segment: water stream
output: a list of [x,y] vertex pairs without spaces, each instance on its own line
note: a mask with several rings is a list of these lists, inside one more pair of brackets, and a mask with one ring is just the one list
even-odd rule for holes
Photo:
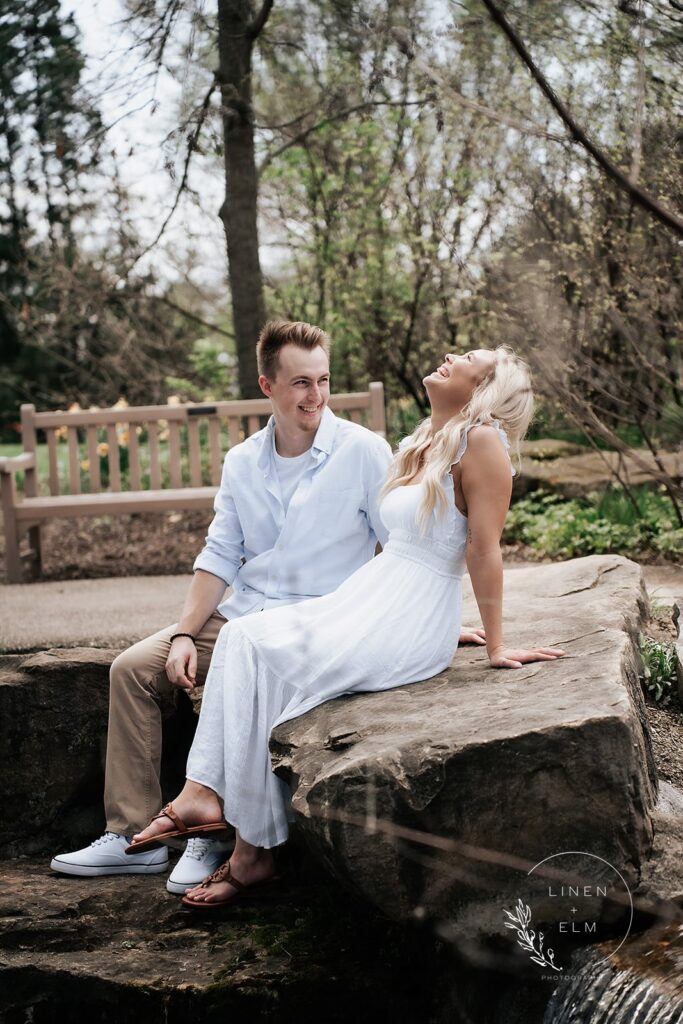
[[579,950],[573,955],[569,977],[554,990],[543,1018],[543,1024],[683,1024],[683,924],[674,922],[657,931],[656,937],[649,931],[634,937],[622,946],[615,956],[606,961],[600,945]]

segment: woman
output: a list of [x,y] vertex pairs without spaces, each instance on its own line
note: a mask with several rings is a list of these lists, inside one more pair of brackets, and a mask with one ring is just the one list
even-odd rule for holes
[[530,661],[553,660],[565,653],[557,648],[514,649],[505,645],[502,634],[502,562],[500,538],[511,495],[513,470],[507,450],[512,442],[517,448],[532,416],[533,401],[528,368],[506,345],[492,351],[478,350],[459,356],[447,355],[444,364],[424,379],[432,412],[399,447],[382,498],[381,515],[391,535],[382,553],[360,568],[332,594],[228,622],[220,631],[207,677],[199,722],[188,760],[186,784],[179,796],[137,834],[127,852],[147,849],[174,835],[210,834],[226,827],[225,819],[236,827],[236,845],[229,861],[183,897],[185,904],[205,911],[228,904],[246,889],[278,879],[272,848],[286,841],[292,814],[289,786],[272,772],[268,745],[271,729],[342,693],[383,690],[434,676],[450,666],[459,638],[463,571],[467,566],[483,623],[491,666],[514,669]]

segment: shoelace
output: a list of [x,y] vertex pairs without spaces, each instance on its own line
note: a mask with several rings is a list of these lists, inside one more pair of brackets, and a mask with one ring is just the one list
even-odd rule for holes
[[109,832],[105,832],[102,836],[91,843],[91,846],[102,845],[112,841],[120,837],[115,833]]
[[202,860],[213,844],[212,841],[202,837],[190,837],[187,842],[185,854],[198,860]]

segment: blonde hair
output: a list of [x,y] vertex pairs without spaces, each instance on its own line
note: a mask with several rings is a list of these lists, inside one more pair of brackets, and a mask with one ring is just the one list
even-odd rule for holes
[[[505,431],[519,463],[519,446],[533,415],[534,403],[529,365],[506,345],[500,345],[493,350],[496,358],[494,368],[475,389],[462,411],[465,419],[451,418],[434,437],[426,462],[424,477],[425,491],[418,513],[418,523],[422,530],[438,505],[441,516],[450,505],[442,481],[450,471],[467,428],[474,423],[489,423],[496,420]],[[419,471],[424,453],[432,440],[430,417],[420,423],[412,434],[401,442],[395,456],[388,478],[381,492],[382,496],[397,487],[410,483]]]

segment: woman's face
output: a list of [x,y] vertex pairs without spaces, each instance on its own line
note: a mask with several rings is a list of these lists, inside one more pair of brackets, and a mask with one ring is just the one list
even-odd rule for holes
[[446,353],[443,364],[422,380],[432,404],[436,401],[440,406],[450,404],[462,406],[470,397],[475,388],[486,378],[495,367],[496,359],[493,351],[481,349],[470,351],[461,355]]

